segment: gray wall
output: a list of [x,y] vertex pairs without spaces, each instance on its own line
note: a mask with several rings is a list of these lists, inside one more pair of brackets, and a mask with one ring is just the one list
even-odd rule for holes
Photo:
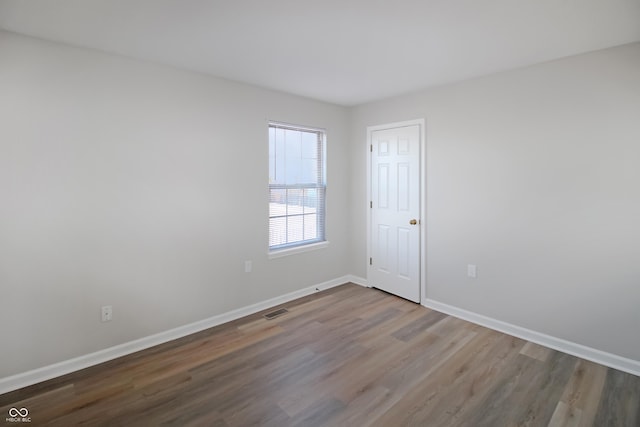
[[[428,90],[357,107],[352,110],[352,273],[366,277],[366,170],[366,126],[418,118],[427,119],[427,298],[560,338],[640,361],[640,225],[640,44],[636,43]],[[466,264],[477,264],[478,279],[466,278]]]
[[[0,378],[75,357],[202,319],[348,274],[348,188],[342,184],[349,181],[347,113],[343,108],[170,68],[0,32],[0,344]],[[268,261],[267,200],[268,163],[267,124],[267,119],[326,128],[328,140],[328,248]],[[113,304],[114,321],[100,323],[100,306]],[[244,273],[244,260],[253,260],[253,273]]]

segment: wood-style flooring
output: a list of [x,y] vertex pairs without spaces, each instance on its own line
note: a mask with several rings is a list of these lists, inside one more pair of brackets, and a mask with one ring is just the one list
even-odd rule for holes
[[279,426],[557,426],[640,427],[640,378],[469,323],[379,291],[348,284],[285,304],[288,313],[268,321],[260,313],[94,367],[0,396],[0,412],[5,416],[11,408],[28,408],[31,425],[75,426],[80,425],[131,426]]

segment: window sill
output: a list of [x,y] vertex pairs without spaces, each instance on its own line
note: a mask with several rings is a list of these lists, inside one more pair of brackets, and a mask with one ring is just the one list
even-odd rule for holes
[[291,255],[317,250],[325,248],[329,246],[329,241],[320,242],[297,247],[272,251],[268,252],[268,259],[274,259],[284,257]]

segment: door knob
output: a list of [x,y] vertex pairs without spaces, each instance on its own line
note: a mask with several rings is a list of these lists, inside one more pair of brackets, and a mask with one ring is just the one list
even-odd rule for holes
[[415,219],[413,219],[409,221],[410,225],[415,225],[417,224],[417,220]]

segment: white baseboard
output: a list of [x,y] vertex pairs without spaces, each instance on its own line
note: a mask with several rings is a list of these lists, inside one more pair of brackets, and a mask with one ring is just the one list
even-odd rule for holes
[[609,353],[559,338],[548,335],[498,320],[430,299],[426,299],[422,305],[428,308],[510,335],[556,350],[606,366],[638,376],[640,376],[640,361],[635,360]]
[[[206,319],[85,355],[33,370],[0,379],[0,394],[2,394],[44,381],[114,359],[186,336],[305,296],[350,282],[364,287],[368,287],[366,279],[352,275],[348,275],[315,285]],[[423,306],[511,335],[566,353],[635,375],[640,376],[640,362],[527,329],[433,300],[428,299],[423,302]]]
[[196,322],[118,345],[44,367],[0,379],[0,394],[2,394],[44,381],[92,366],[183,337],[278,305],[324,290],[350,282],[355,282],[353,276],[345,276],[325,282],[254,304],[234,310]]
[[367,279],[357,276],[353,275],[349,275],[344,277],[348,278],[349,282],[365,287],[369,287]]

